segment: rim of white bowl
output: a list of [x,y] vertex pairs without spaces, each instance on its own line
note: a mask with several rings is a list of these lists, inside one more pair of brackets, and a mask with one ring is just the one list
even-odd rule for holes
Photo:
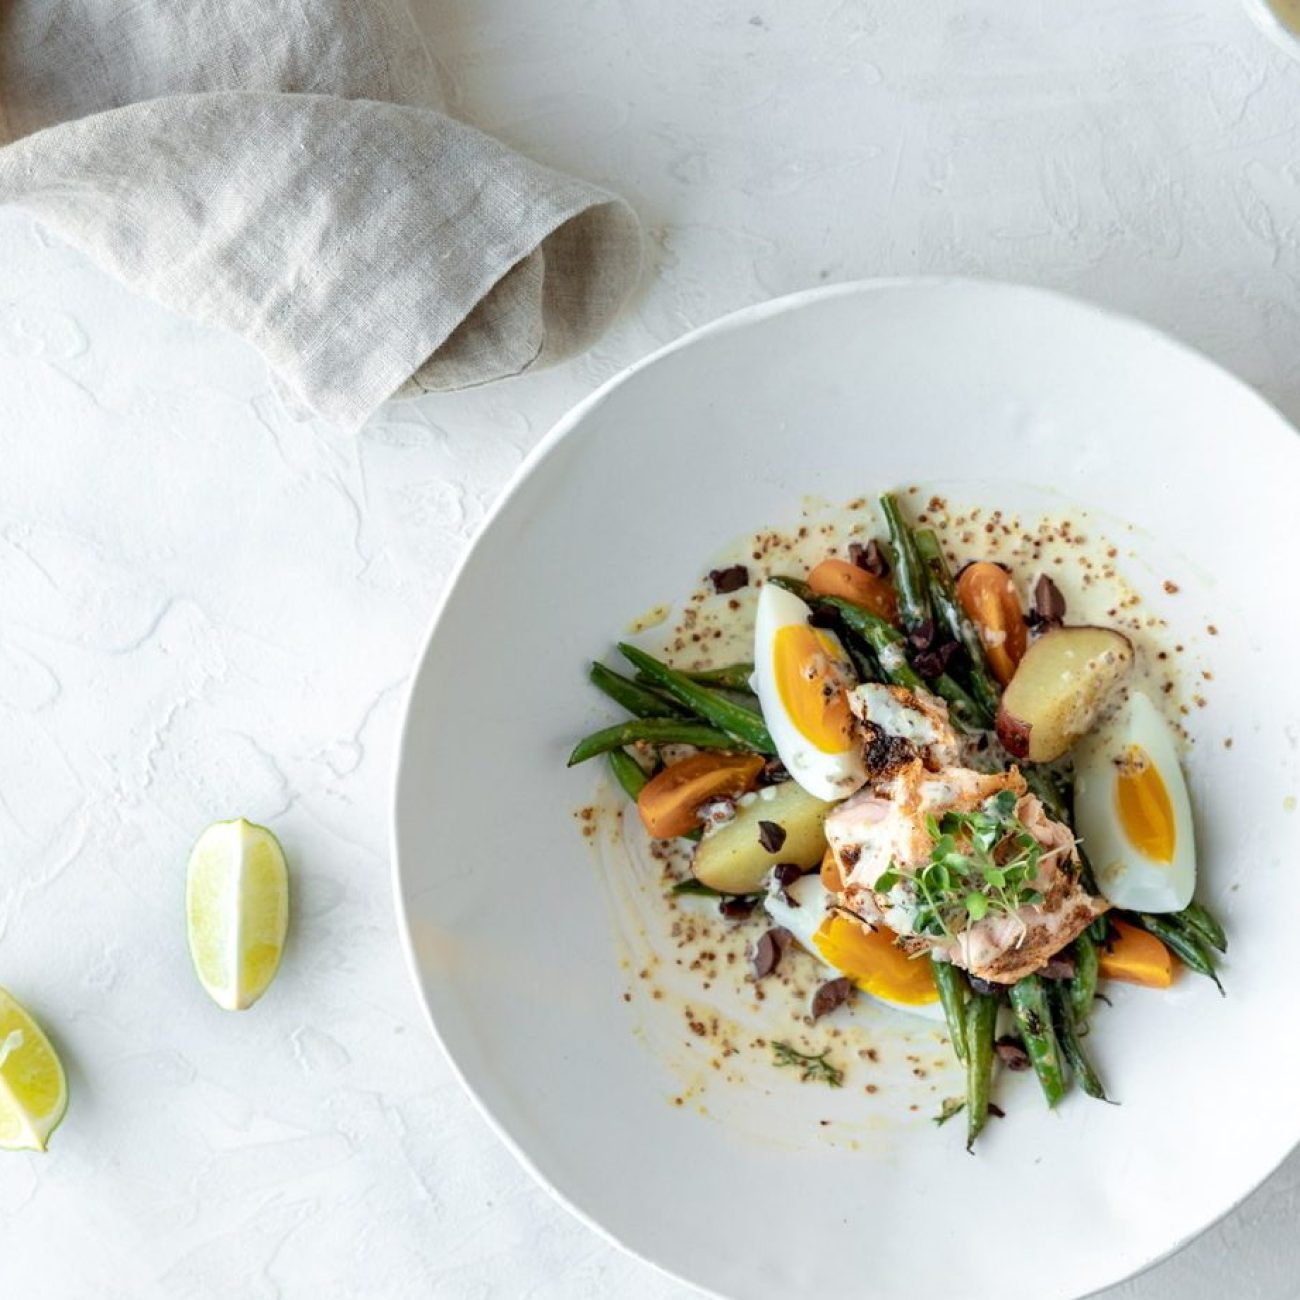
[[[444,1039],[423,988],[423,977],[415,951],[403,885],[399,840],[400,796],[413,697],[430,649],[448,605],[479,542],[540,463],[598,406],[632,377],[700,339],[736,329],[823,300],[898,289],[934,290],[963,287],[1044,299],[1141,334],[1212,369],[1296,433],[1288,418],[1249,384],[1198,349],[1139,318],[1063,292],[1023,283],[965,276],[900,276],[852,280],[798,291],[742,307],[688,331],[620,370],[563,414],[522,461],[467,543],[436,603],[403,695],[403,712],[391,782],[389,831],[393,898],[406,968],[429,1030],[466,1096],[484,1121],[533,1181],[558,1205],[601,1238],[658,1273],[712,1300],[733,1299],[680,1273],[622,1240],[554,1185],[472,1085]],[[1217,1213],[1138,1267],[1075,1299],[1087,1300],[1114,1286],[1142,1276],[1178,1253],[1233,1212],[1261,1187],[1300,1145],[1300,1140],[1285,1149],[1252,1186]]]
[[1282,20],[1269,0],[1243,0],[1243,4],[1248,14],[1257,27],[1269,37],[1275,45],[1283,50],[1293,58],[1300,59],[1300,32],[1295,29]]

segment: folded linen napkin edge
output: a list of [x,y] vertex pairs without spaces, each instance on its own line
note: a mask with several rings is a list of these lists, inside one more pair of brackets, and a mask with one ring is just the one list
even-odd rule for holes
[[485,134],[430,109],[330,96],[219,91],[142,101],[49,127],[0,150],[0,199],[25,209],[131,286],[180,311],[240,333],[262,351],[282,393],[344,428],[355,428],[390,395],[476,385],[561,359],[587,345],[618,312],[640,274],[640,240],[636,216],[620,198],[531,162]]

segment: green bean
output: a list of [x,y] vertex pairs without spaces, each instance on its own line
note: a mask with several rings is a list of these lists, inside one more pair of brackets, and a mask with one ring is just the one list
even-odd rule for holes
[[994,1050],[994,1037],[999,1001],[993,994],[973,994],[965,1008],[965,1037],[967,1048],[966,1071],[967,1151],[972,1149],[987,1120]]
[[615,779],[631,800],[636,801],[649,778],[640,765],[623,749],[617,748],[609,751],[609,763]]
[[954,1052],[959,1061],[965,1061],[967,1056],[965,1036],[966,997],[967,986],[961,972],[951,963],[931,955],[932,972],[944,1011]]
[[1088,928],[1076,937],[1074,945],[1075,970],[1069,984],[1069,1001],[1074,1020],[1080,1034],[1086,1034],[1096,994],[1099,972],[1099,954],[1097,944]]
[[1223,953],[1227,952],[1227,938],[1222,926],[1212,914],[1199,902],[1193,900],[1188,906],[1171,918],[1181,923],[1184,928],[1192,932],[1205,943]]
[[1071,821],[1064,797],[1058,784],[1050,771],[1040,766],[1028,765],[1022,769],[1022,774],[1031,793],[1036,795],[1049,817],[1068,826]]
[[[1096,883],[1095,876],[1085,848],[1082,844],[1076,841],[1075,849],[1078,856],[1080,867],[1079,882],[1084,890],[1095,897],[1100,897],[1100,891]],[[1097,935],[1097,923],[1095,920],[1091,928],[1095,938]]]
[[[707,688],[721,699],[730,702],[755,714],[761,715],[761,708],[757,695],[753,692],[715,686],[711,686]],[[643,674],[637,672],[635,679],[640,685],[650,685],[649,679]]]
[[991,669],[982,640],[976,627],[963,608],[937,536],[931,528],[914,532],[916,549],[928,575],[930,596],[935,615],[951,635],[965,650],[969,660],[972,694],[983,711],[991,718],[997,714],[1001,693],[1000,687]]
[[1009,996],[1030,1059],[1049,1107],[1054,1107],[1066,1092],[1066,1080],[1060,1046],[1054,1032],[1043,980],[1037,975],[1028,975],[1010,987]]
[[[749,688],[729,687],[711,685],[707,688],[715,692],[722,698],[735,703],[751,712],[760,713],[761,709],[756,693]],[[649,678],[645,674],[638,672],[633,679],[637,684],[654,689]],[[684,673],[691,681],[696,681],[696,675],[692,673]],[[674,700],[674,707],[682,708]]]
[[891,624],[866,608],[842,597],[816,595],[804,580],[775,574],[769,580],[772,584],[790,592],[811,605],[817,605],[834,610],[847,630],[860,639],[878,660],[885,678],[897,685],[913,689],[924,686],[924,682],[907,661],[904,635]]
[[778,575],[771,577],[769,581],[811,603],[834,609],[847,629],[863,641],[876,657],[883,679],[910,690],[926,690],[938,695],[948,704],[950,717],[965,732],[988,730],[993,720],[960,685],[946,673],[927,683],[907,660],[905,636],[899,630],[871,611],[841,597],[819,597],[801,580]]
[[1049,995],[1057,1036],[1063,1052],[1075,1078],[1088,1096],[1108,1102],[1103,1084],[1087,1057],[1081,1042],[1069,995],[1062,984],[1053,982],[1049,986]]
[[991,723],[977,704],[948,673],[928,682],[907,661],[904,635],[886,621],[868,610],[840,597],[815,598],[818,604],[835,609],[846,627],[865,642],[877,656],[883,674],[892,683],[910,690],[926,690],[938,695],[947,702],[951,718],[962,729],[969,732],[987,728]]
[[871,611],[841,597],[822,597],[818,603],[834,609],[848,629],[863,640],[877,656],[886,677],[894,684],[913,690],[926,688],[925,682],[907,660],[904,635],[895,627]]
[[[862,681],[877,682],[885,680],[887,676],[877,657],[877,651],[880,638],[876,635],[864,635],[861,629],[852,626],[842,617],[844,610],[834,603],[838,598],[819,598],[805,581],[784,575],[774,575],[768,579],[773,585],[790,592],[811,605],[817,604],[830,605],[841,614],[841,621],[850,635],[841,639]],[[843,606],[850,609],[861,610],[860,606],[844,600]],[[873,618],[869,611],[861,611]]]
[[666,691],[707,723],[725,732],[743,747],[768,755],[775,754],[775,746],[761,715],[726,698],[710,688],[694,682],[684,674],[660,662],[639,648],[621,642],[617,649],[658,687]]
[[655,744],[687,744],[704,749],[736,749],[736,742],[730,735],[716,728],[687,720],[658,718],[627,721],[601,730],[586,737],[577,744],[569,757],[568,766],[574,766],[600,754],[642,741]]
[[993,719],[974,698],[949,675],[945,673],[925,684],[929,690],[943,698],[948,705],[950,718],[966,733],[992,729]]
[[1142,927],[1172,950],[1184,964],[1197,973],[1212,979],[1222,995],[1227,996],[1218,976],[1211,950],[1195,934],[1183,929],[1169,917],[1146,914],[1136,914],[1133,919]]
[[918,554],[914,535],[903,517],[896,496],[892,493],[885,493],[878,499],[888,527],[894,552],[894,584],[898,595],[900,615],[905,629],[910,632],[919,629],[931,620],[931,604],[925,571]]
[[593,662],[588,673],[589,679],[595,686],[633,715],[642,718],[684,717],[690,715],[676,700],[658,691],[618,674],[601,663]]
[[720,687],[746,692],[750,691],[750,679],[754,671],[754,665],[750,663],[735,663],[717,668],[689,672],[684,675],[699,684]]
[[[1051,772],[1047,769],[1031,765],[1023,769],[1022,774],[1030,791],[1038,797],[1049,817],[1064,824],[1073,831],[1073,821],[1060,788]],[[1080,865],[1080,883],[1087,893],[1096,896],[1099,892],[1086,850],[1077,842],[1075,846]],[[1089,928],[1093,938],[1099,942],[1103,941],[1106,935],[1104,918],[1097,918],[1102,925],[1095,921]]]
[[845,650],[853,664],[860,682],[878,683],[884,681],[884,673],[874,653],[867,644],[857,637],[847,635],[842,638]]
[[761,706],[756,694],[746,691],[740,691],[732,688],[710,687],[720,698],[761,717]]

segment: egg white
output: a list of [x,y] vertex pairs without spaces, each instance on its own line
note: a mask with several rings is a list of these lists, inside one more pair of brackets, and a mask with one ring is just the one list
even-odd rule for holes
[[[814,944],[814,936],[827,913],[830,896],[816,873],[801,877],[783,890],[775,886],[770,888],[764,902],[765,909],[774,923],[787,929],[802,948],[833,978],[846,973],[827,963]],[[859,994],[903,1012],[933,1021],[944,1022],[944,1014],[940,1003],[917,1004],[900,1002],[859,989]],[[794,903],[787,901],[786,893]]]
[[[828,801],[843,799],[858,789],[866,780],[865,762],[857,744],[832,754],[817,747],[798,729],[782,701],[777,682],[774,651],[777,631],[789,625],[806,626],[811,610],[805,602],[787,590],[767,582],[760,590],[757,603],[754,648],[755,669],[750,683],[760,702],[764,718],[782,763],[795,781],[813,796]],[[833,632],[824,634],[837,646],[847,685],[852,686],[855,680],[848,659]]]
[[[1132,911],[1159,913],[1180,911],[1192,900],[1196,879],[1196,852],[1190,801],[1170,726],[1147,695],[1134,691],[1116,715],[1102,728],[1080,742],[1075,755],[1075,822],[1082,846],[1088,856],[1101,893],[1113,906]],[[1142,747],[1159,775],[1169,796],[1175,830],[1174,855],[1170,863],[1154,861],[1129,839],[1121,823],[1117,803],[1118,761],[1130,744]]]

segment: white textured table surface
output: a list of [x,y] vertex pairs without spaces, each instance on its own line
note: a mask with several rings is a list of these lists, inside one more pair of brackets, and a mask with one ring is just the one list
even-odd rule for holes
[[[132,298],[14,213],[0,216],[0,979],[45,1019],[69,1063],[74,1102],[49,1156],[0,1158],[0,1248],[6,1293],[43,1297],[467,1297],[666,1300],[688,1294],[575,1224],[518,1170],[463,1096],[425,1030],[400,958],[389,889],[386,798],[404,684],[434,600],[477,522],[527,450],[569,404],[644,352],[731,308],[820,282],[880,274],[956,272],[1056,286],[1138,314],[1200,347],[1300,416],[1300,69],[1252,29],[1233,0],[1159,0],[1135,4],[849,2],[655,4],[647,0],[483,1],[430,5],[455,110],[545,160],[621,189],[649,228],[649,272],[634,307],[594,354],[558,372],[460,396],[389,407],[356,439],[287,417],[245,347]],[[251,1015],[231,1017],[208,1005],[192,979],[183,939],[182,874],[189,843],[209,820],[242,813],[277,827],[292,858],[298,895],[291,944],[278,985]],[[1174,1260],[1111,1293],[1113,1300],[1280,1300],[1300,1295],[1300,1157],[1237,1212]]]

